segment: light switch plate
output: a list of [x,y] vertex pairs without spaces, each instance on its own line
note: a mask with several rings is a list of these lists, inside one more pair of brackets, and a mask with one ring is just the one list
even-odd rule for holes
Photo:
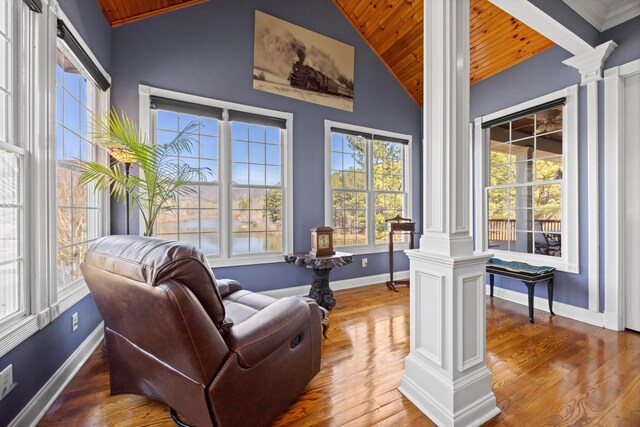
[[78,313],[76,312],[72,314],[72,332],[75,332],[78,328],[79,324]]

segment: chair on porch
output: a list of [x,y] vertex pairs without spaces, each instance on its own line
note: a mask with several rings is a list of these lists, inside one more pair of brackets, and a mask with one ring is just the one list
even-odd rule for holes
[[534,233],[535,253],[539,254],[555,256],[561,251],[561,244],[559,239],[553,238],[549,238],[549,235],[543,231],[543,229],[541,221],[534,221]]

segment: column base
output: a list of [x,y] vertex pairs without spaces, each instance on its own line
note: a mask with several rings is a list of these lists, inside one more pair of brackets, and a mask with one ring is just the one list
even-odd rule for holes
[[501,412],[496,403],[496,399],[492,389],[491,375],[486,366],[455,381],[451,381],[444,377],[414,356],[410,355],[405,359],[405,371],[398,390],[413,403],[438,426],[478,426],[496,416]]
[[486,365],[485,264],[490,254],[471,254],[459,257],[452,257],[421,250],[405,251],[410,259],[410,270],[411,278],[410,299],[411,349],[405,361],[405,370],[399,390],[433,421],[441,426],[479,426],[499,413],[493,391],[491,374]]

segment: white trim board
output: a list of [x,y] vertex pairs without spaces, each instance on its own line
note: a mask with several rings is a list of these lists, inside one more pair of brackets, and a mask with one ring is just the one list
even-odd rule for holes
[[625,126],[624,119],[625,115],[624,106],[624,78],[640,72],[640,59],[605,70],[605,102],[604,109],[605,113],[604,128],[605,141],[604,166],[604,214],[605,220],[604,245],[605,263],[604,268],[607,278],[605,292],[605,326],[609,329],[621,331],[625,329],[625,286],[624,281],[625,271],[622,259],[625,235],[624,230],[624,222],[621,217],[624,212],[624,196],[625,192],[624,171],[624,132]]
[[599,224],[600,220],[599,195],[599,166],[598,109],[598,84],[595,80],[587,85],[587,125],[588,129],[587,144],[587,168],[588,172],[587,183],[588,192],[587,199],[588,212],[587,216],[588,226],[587,238],[588,242],[588,281],[589,285],[588,294],[589,301],[588,305],[590,311],[599,312],[599,287],[600,247],[600,231]]
[[[575,320],[604,328],[604,314],[586,309],[554,301],[553,306],[555,314]],[[522,293],[494,286],[494,297],[526,306],[528,306],[528,294]],[[534,308],[549,313],[548,303],[548,299],[535,296],[534,299]],[[490,285],[486,284],[486,294],[490,295]]]
[[[385,273],[380,274],[360,277],[335,281],[330,281],[330,286],[333,291],[349,289],[387,282],[389,274]],[[275,298],[282,298],[290,296],[301,296],[309,294],[310,285],[307,285],[285,288],[259,292],[260,293]],[[405,271],[394,272],[394,278],[399,279],[409,279],[409,270],[403,270]]]
[[581,55],[589,52],[593,49],[589,44],[577,35],[527,0],[488,0],[493,4],[549,39],[561,47],[575,55]]
[[80,369],[102,340],[104,325],[102,321],[77,349],[72,354],[12,421],[8,427],[29,426],[33,426],[37,424],[51,406]]

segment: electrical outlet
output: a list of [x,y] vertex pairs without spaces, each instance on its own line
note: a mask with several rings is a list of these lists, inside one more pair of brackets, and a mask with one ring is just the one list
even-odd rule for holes
[[368,266],[368,258],[363,258],[362,261],[362,267],[364,268]]
[[78,313],[76,312],[72,314],[72,332],[75,332],[78,328],[79,321],[78,318]]
[[0,374],[0,400],[4,398],[15,386],[14,382],[13,384],[12,366],[10,363]]

